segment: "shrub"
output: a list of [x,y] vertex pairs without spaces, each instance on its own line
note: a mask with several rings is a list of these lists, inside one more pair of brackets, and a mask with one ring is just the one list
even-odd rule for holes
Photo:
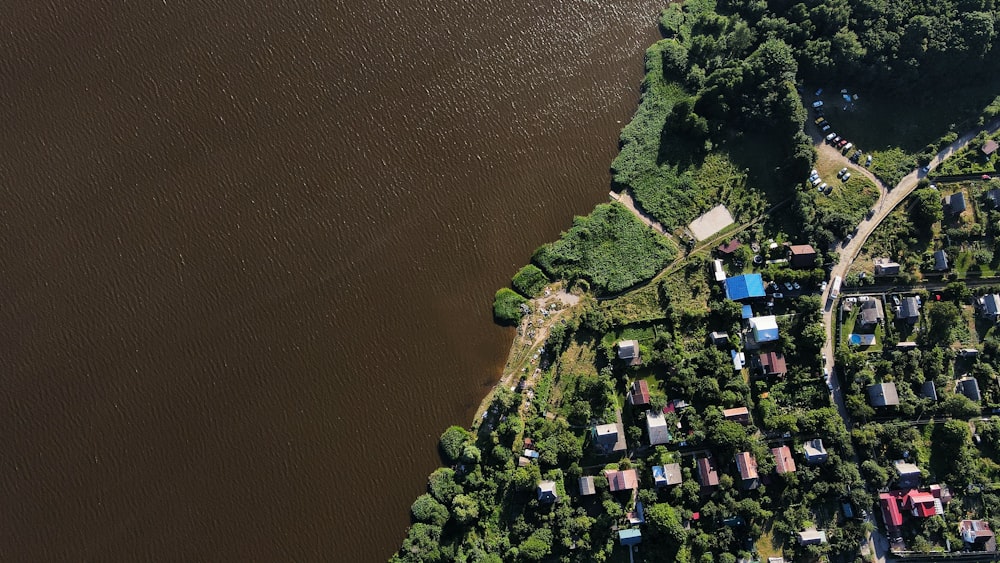
[[516,324],[523,315],[521,306],[527,303],[526,299],[514,291],[508,288],[502,288],[496,292],[493,307],[495,321],[502,324]]
[[549,281],[545,275],[539,268],[532,264],[528,264],[520,269],[515,275],[512,280],[512,284],[515,290],[524,296],[529,298],[537,296]]
[[884,151],[877,151],[873,152],[873,162],[871,166],[871,171],[885,183],[890,189],[898,184],[903,177],[911,172],[917,165],[917,159],[912,155],[907,153],[900,148],[894,147]]
[[425,493],[417,498],[411,506],[411,512],[415,521],[427,523],[438,526],[443,526],[447,521],[450,515],[447,507],[437,501],[429,494]]

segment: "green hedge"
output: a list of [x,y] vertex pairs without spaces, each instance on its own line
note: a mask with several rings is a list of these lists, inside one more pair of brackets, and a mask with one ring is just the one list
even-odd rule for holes
[[524,296],[529,298],[536,297],[549,282],[548,278],[545,275],[539,268],[532,264],[528,264],[520,269],[515,275],[512,280],[512,284],[515,290]]
[[533,261],[541,266],[551,277],[569,280],[586,279],[597,294],[616,293],[652,278],[676,256],[677,250],[673,242],[652,230],[619,203],[598,205],[588,217],[575,217],[573,227],[556,241],[542,246],[535,253]]
[[516,324],[522,316],[521,305],[527,303],[526,299],[514,291],[509,288],[502,288],[496,292],[493,307],[495,320],[502,324]]

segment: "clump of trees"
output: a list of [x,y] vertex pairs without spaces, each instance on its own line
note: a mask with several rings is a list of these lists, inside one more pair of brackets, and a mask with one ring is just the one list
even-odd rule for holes
[[513,277],[512,282],[514,289],[524,296],[530,298],[537,297],[549,282],[548,278],[545,275],[538,267],[532,264],[528,264],[520,269]]
[[517,293],[509,288],[501,288],[495,294],[493,307],[494,319],[501,324],[515,324],[520,320],[524,313],[522,306],[527,304],[527,300]]

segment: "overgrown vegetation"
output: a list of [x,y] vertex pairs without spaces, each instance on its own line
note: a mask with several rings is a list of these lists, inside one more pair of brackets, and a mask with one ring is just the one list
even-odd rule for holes
[[651,278],[677,255],[676,246],[668,239],[651,230],[619,203],[598,205],[588,217],[575,217],[573,227],[562,235],[558,241],[544,245],[536,250],[533,260],[552,276],[571,281],[581,279],[588,282],[592,290],[599,294],[619,292]]
[[524,296],[530,298],[537,297],[549,282],[548,278],[545,275],[538,267],[532,264],[528,264],[520,269],[515,275],[512,280],[512,284],[515,290]]
[[519,294],[508,288],[502,288],[496,292],[493,306],[494,318],[498,323],[505,324],[515,324],[520,320],[523,315],[522,306],[527,304],[527,300]]

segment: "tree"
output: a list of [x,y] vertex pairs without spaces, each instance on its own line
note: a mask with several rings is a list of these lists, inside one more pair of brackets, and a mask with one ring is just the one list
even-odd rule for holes
[[411,506],[411,512],[415,521],[431,524],[437,526],[443,526],[447,521],[449,517],[449,512],[447,507],[437,501],[429,494],[425,493],[417,498]]
[[428,484],[430,493],[439,501],[447,505],[451,504],[452,499],[458,494],[462,492],[462,488],[455,480],[455,471],[449,468],[439,468],[429,475]]
[[962,311],[952,302],[932,302],[927,307],[927,318],[929,322],[929,328],[924,335],[924,343],[945,347],[953,341],[952,330],[963,321]]
[[417,522],[411,527],[407,536],[403,542],[400,552],[401,561],[436,562],[443,559],[440,548],[441,527]]
[[929,234],[934,223],[940,222],[944,216],[942,203],[940,194],[937,190],[930,188],[916,190],[913,194],[915,201],[912,213],[913,221],[916,226],[926,234]]
[[462,454],[465,444],[471,437],[470,433],[462,427],[456,426],[451,426],[440,436],[440,447],[442,452],[447,460],[453,462],[457,461]]
[[456,521],[464,525],[471,523],[479,517],[479,503],[474,497],[463,494],[456,495],[452,503],[452,508]]
[[678,548],[683,544],[685,536],[685,532],[680,519],[675,510],[669,504],[663,503],[658,503],[646,508],[646,514],[647,520],[651,526],[654,533],[665,541],[673,548]]
[[523,558],[530,561],[539,561],[550,553],[553,536],[551,531],[547,528],[542,528],[537,530],[527,539],[520,545],[520,553]]

